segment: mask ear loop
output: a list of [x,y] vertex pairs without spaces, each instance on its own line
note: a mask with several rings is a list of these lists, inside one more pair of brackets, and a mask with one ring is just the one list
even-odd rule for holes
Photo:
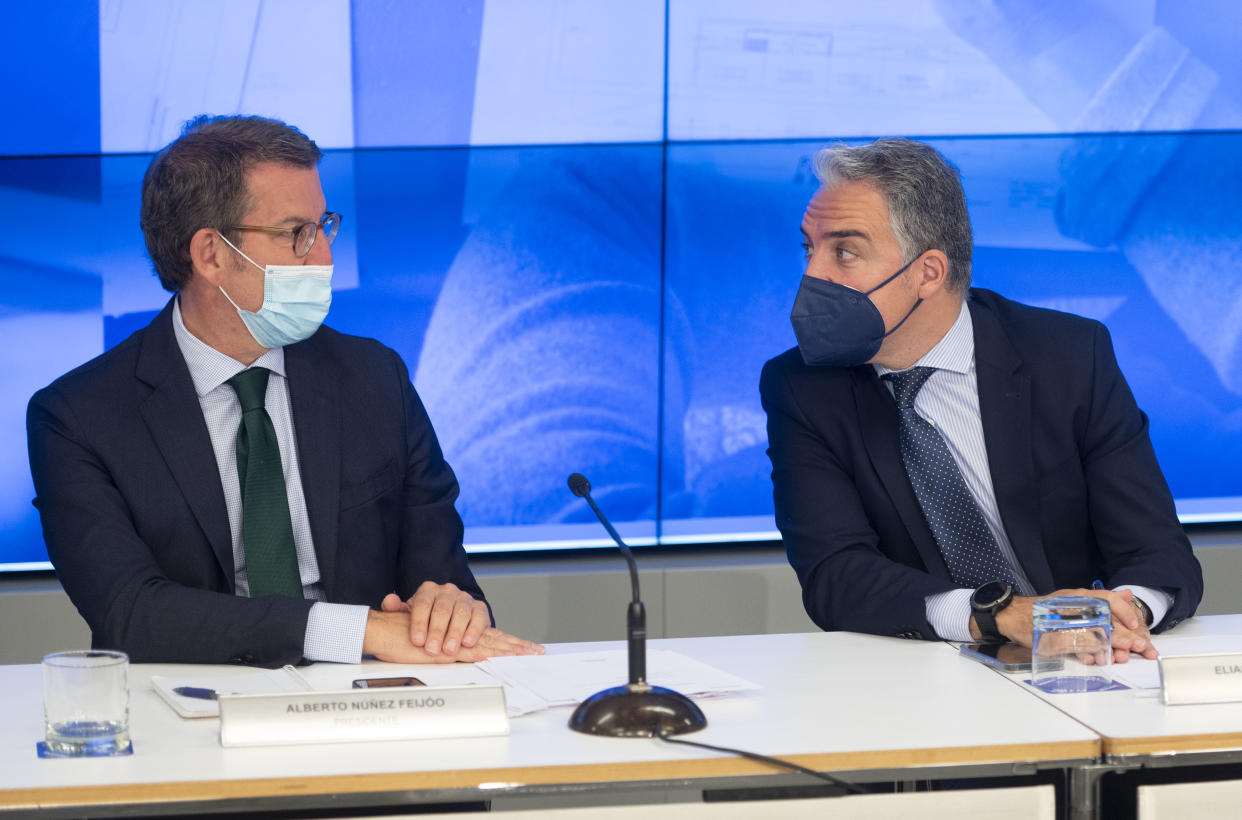
[[262,272],[266,272],[266,269],[256,263],[247,255],[229,241],[223,232],[217,229],[217,233],[224,242],[247,261]]
[[[899,269],[898,271],[875,287],[863,294],[864,296],[868,296],[888,284],[901,275],[916,261],[924,254],[920,253],[913,258]],[[921,303],[923,299],[919,297],[909,311],[905,315],[895,326],[884,333],[882,338],[886,338],[890,335],[895,332],[907,321],[914,311]]]
[[[217,233],[224,242],[253,266],[266,273],[266,269],[262,268],[243,252],[229,241],[222,231],[217,229]],[[240,313],[244,312],[251,313],[248,311],[243,311],[229,295],[221,285],[217,287],[234,308]]]
[[919,298],[903,318],[891,329],[885,332],[884,336],[881,338],[886,338],[890,335],[898,330],[912,314],[916,308],[920,305],[923,300]]
[[244,312],[249,314],[249,311],[243,311],[231,298],[223,288],[221,285],[217,287],[230,303],[238,312],[240,314]]
[[904,265],[891,276],[870,290],[863,293],[864,296],[868,296],[878,290],[882,288],[904,273],[922,254],[919,254]]

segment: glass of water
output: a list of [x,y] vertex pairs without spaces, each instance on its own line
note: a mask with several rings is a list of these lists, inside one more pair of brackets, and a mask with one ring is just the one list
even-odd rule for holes
[[1111,611],[1108,601],[1092,597],[1046,597],[1033,603],[1032,685],[1046,693],[1070,693],[1106,690],[1112,687]]
[[103,756],[129,753],[132,749],[129,734],[128,656],[123,652],[105,650],[79,650],[54,653],[45,656],[42,661],[46,738],[39,751],[50,756]]

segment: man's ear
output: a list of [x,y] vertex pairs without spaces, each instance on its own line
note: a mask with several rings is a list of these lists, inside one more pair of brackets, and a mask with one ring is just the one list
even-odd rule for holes
[[916,269],[919,276],[919,297],[925,299],[946,288],[948,283],[949,261],[944,253],[936,248],[924,253],[915,264]]
[[191,239],[190,248],[190,259],[196,276],[200,276],[212,285],[217,287],[221,284],[225,263],[225,253],[230,250],[220,237],[218,232],[210,228],[200,228]]

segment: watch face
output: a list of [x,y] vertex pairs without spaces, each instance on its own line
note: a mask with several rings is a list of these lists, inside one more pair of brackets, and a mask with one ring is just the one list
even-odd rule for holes
[[1009,590],[1009,585],[1003,581],[993,581],[985,584],[977,589],[973,596],[973,603],[979,607],[989,607],[998,602],[1005,594]]

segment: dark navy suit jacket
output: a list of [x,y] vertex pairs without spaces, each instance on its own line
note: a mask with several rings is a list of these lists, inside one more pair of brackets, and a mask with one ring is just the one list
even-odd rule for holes
[[[1117,365],[1106,328],[1095,320],[1019,305],[987,290],[973,289],[968,303],[973,323],[980,412],[989,466],[1001,518],[1022,568],[1041,595],[1063,588],[1088,587],[1098,578],[1109,587],[1130,584],[1166,589],[1176,600],[1160,626],[1167,629],[1193,614],[1202,596],[1202,573],[1180,524],[1149,439],[1147,425]],[[819,627],[919,638],[937,637],[926,618],[924,598],[955,588],[906,475],[900,451],[896,404],[869,364],[851,368],[806,366],[796,347],[766,363],[761,380],[761,397],[766,411],[777,523],[802,586],[805,608]]]
[[[109,351],[55,381],[30,399],[27,421],[31,467],[47,548],[62,584],[93,632],[93,645],[127,651],[134,661],[241,663],[275,666],[300,660],[310,601],[276,597],[253,599],[234,596],[234,565],[228,518],[216,459],[192,381],[173,334],[171,301],[153,322]],[[462,523],[453,505],[459,489],[399,355],[379,343],[322,327],[308,340],[285,348],[285,362],[303,486],[322,585],[328,601],[376,606],[389,591],[407,599],[422,581],[451,582],[482,599],[462,546]]]

